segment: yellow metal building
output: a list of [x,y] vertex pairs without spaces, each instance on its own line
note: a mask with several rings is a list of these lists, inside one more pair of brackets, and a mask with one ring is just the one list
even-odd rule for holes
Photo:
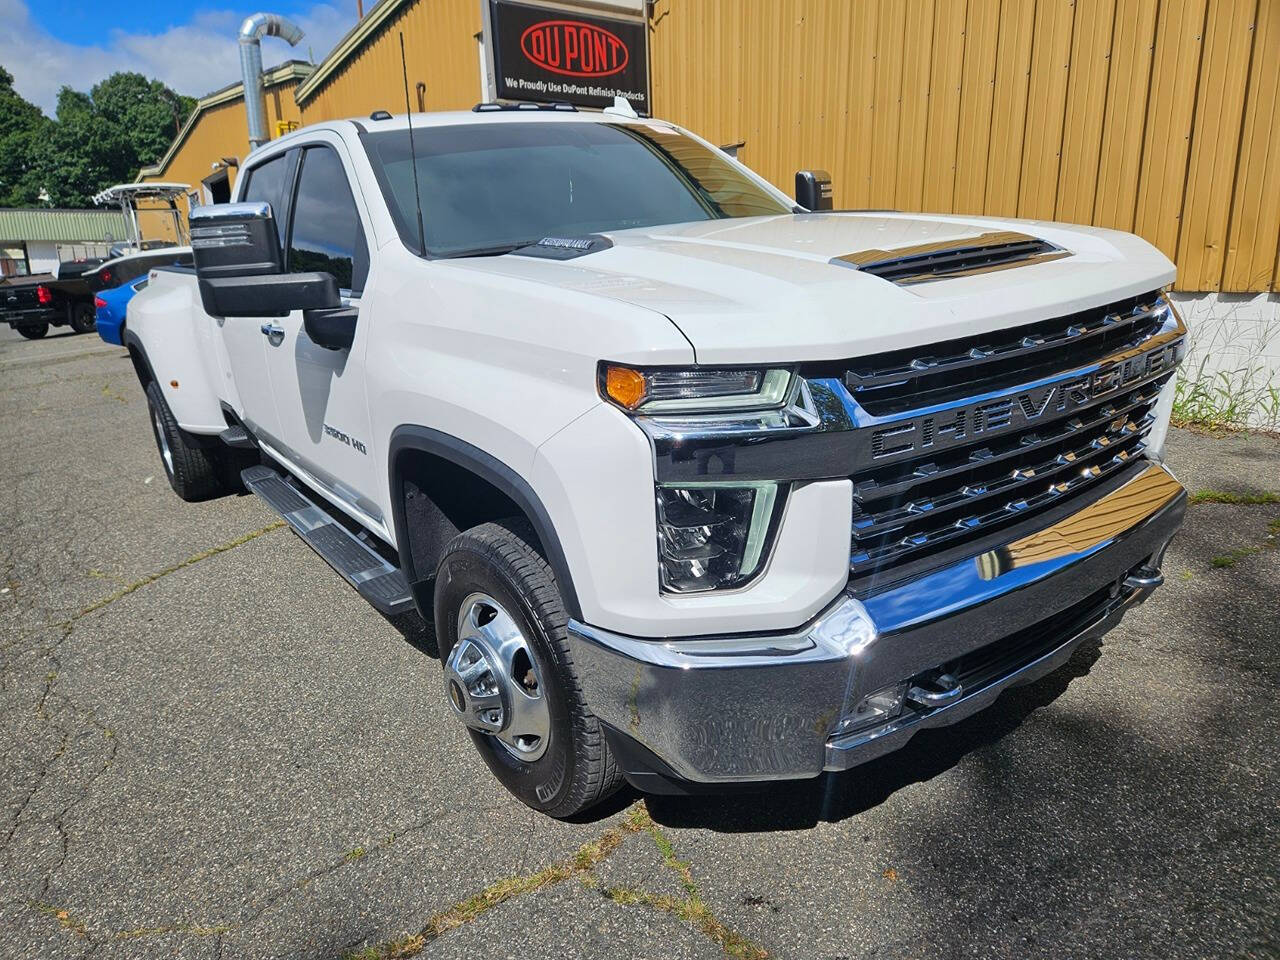
[[[824,167],[833,175],[837,208],[885,208],[1055,219],[1133,230],[1157,245],[1178,264],[1181,290],[1280,292],[1280,0],[659,0],[647,5],[653,113],[689,127],[720,145],[739,145],[737,156],[789,193],[796,168]],[[483,97],[482,0],[382,0],[308,76],[306,65],[289,64],[268,75],[268,120],[309,122],[406,108],[398,36],[405,35],[411,108],[433,110],[468,108]],[[248,146],[239,84],[206,98],[163,161],[144,177],[201,183],[223,156],[244,157]]]
[[[190,184],[200,203],[225,201],[234,182],[235,166],[225,161],[241,161],[249,152],[248,131],[242,83],[235,83],[200,99],[192,113],[160,161],[140,171],[138,180],[154,182],[166,181]],[[264,95],[268,128],[273,133],[293,128],[301,123],[301,114],[295,98],[297,87],[314,70],[310,64],[292,61],[264,72]]]
[[481,0],[383,0],[338,45],[296,92],[304,123],[349,116],[366,116],[378,108],[401,114],[406,109],[399,36],[403,32],[411,109],[415,111],[467,109],[483,99],[480,66]]

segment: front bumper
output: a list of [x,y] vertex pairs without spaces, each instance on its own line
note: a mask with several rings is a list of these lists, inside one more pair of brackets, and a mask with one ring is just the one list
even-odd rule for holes
[[[844,770],[900,747],[918,730],[954,723],[990,704],[1006,688],[1036,679],[1064,663],[1083,640],[1103,634],[1159,584],[1159,561],[1185,514],[1186,492],[1163,467],[1152,464],[1081,510],[1041,530],[1014,532],[1006,543],[859,599],[847,592],[805,628],[783,634],[663,640],[631,638],[570,621],[569,643],[586,701],[632,761],[659,778],[704,783],[813,777],[825,770]],[[944,669],[960,682],[942,702],[905,704],[900,716],[845,734],[856,704],[873,691],[934,675]]]

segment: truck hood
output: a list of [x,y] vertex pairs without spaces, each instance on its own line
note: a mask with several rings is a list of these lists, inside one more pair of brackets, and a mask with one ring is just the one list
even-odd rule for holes
[[[450,261],[461,268],[545,283],[647,308],[670,319],[691,343],[699,363],[782,362],[835,359],[921,345],[1027,323],[1151,291],[1173,281],[1175,267],[1154,247],[1129,233],[1046,222],[872,212],[791,215],[699,222],[608,233],[613,247],[561,262],[520,255]],[[905,251],[925,245],[958,241],[1005,230],[1048,241],[1070,254],[1056,259],[904,286],[831,260],[868,251]]]

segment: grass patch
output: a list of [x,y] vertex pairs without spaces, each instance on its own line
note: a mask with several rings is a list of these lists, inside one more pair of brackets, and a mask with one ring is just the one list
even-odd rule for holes
[[1244,505],[1263,505],[1280,504],[1280,493],[1268,491],[1252,493],[1238,493],[1205,489],[1192,493],[1188,500],[1190,504],[1214,503],[1219,504]]
[[692,876],[690,862],[682,861],[676,856],[673,845],[653,820],[643,804],[637,804],[628,815],[634,829],[649,832],[661,856],[666,867],[676,873],[687,894],[696,898],[698,892]]
[[33,905],[37,911],[56,920],[63,929],[81,938],[88,938],[88,927],[84,922],[64,908],[44,903],[34,903]]
[[[705,905],[698,894],[689,863],[679,860],[670,841],[651,818],[641,802],[633,806],[620,826],[608,830],[599,838],[580,847],[571,858],[531,874],[504,878],[460,902],[433,915],[419,933],[344,954],[344,960],[400,960],[418,955],[443,934],[474,921],[493,908],[513,899],[571,879],[576,879],[587,889],[598,890],[603,898],[621,906],[645,906],[675,916],[715,942],[731,960],[768,960],[767,951],[727,927]],[[627,834],[649,832],[666,866],[677,874],[686,893],[685,897],[658,895],[626,887],[600,888],[598,879],[590,872],[618,848]]]
[[1206,372],[1207,356],[1195,370],[1185,370],[1176,382],[1171,422],[1178,427],[1193,427],[1212,430],[1237,430],[1251,428],[1269,430],[1280,428],[1280,388],[1267,380],[1266,366],[1262,361],[1230,371]]
[[357,846],[345,854],[343,858],[345,862],[349,863],[354,862],[364,857],[367,851],[361,846]]
[[265,534],[284,526],[286,521],[280,520],[259,529],[243,535],[225,543],[200,552],[151,574],[127,584],[118,590],[90,604],[81,610],[62,626],[66,626],[75,620],[109,605],[139,589],[171,574],[204,560],[243,545]]
[[[175,924],[147,927],[139,927],[107,934],[113,940],[139,939],[174,934],[183,934],[202,937],[213,936],[231,931],[231,927],[222,925],[210,926],[193,923],[184,922]],[[86,923],[66,909],[45,903],[33,903],[32,906],[39,912],[57,921],[62,929],[80,938],[87,939],[89,935],[89,929]]]
[[1212,565],[1216,568],[1228,568],[1234,566],[1238,561],[1261,552],[1262,548],[1258,547],[1252,547],[1248,548],[1241,548],[1234,550],[1227,554],[1216,556],[1212,559]]
[[602,894],[612,902],[625,906],[641,905],[670,914],[689,924],[720,946],[726,955],[734,960],[768,960],[768,952],[747,938],[733,931],[715,916],[702,900],[693,877],[690,863],[679,859],[670,840],[652,819],[642,802],[631,810],[628,818],[632,829],[649,832],[662,858],[664,865],[677,875],[686,895],[683,899],[667,895],[656,895],[643,891],[622,887],[603,890]]
[[397,960],[417,955],[441,935],[475,920],[488,911],[512,899],[567,880],[591,870],[615,851],[622,842],[624,831],[631,832],[629,825],[621,829],[610,829],[599,838],[581,846],[570,859],[527,875],[504,878],[457,904],[433,915],[419,933],[345,954],[345,960]]
[[672,915],[690,925],[719,945],[726,955],[734,960],[767,960],[769,953],[757,944],[730,929],[709,910],[699,897],[693,896],[683,899],[667,895],[657,895],[629,888],[609,888],[602,893],[611,902],[624,906],[644,906]]
[[1211,561],[1213,568],[1228,568],[1233,566],[1238,562],[1276,547],[1277,538],[1280,538],[1280,516],[1268,523],[1266,539],[1262,544],[1254,546],[1238,548],[1225,554],[1213,557]]

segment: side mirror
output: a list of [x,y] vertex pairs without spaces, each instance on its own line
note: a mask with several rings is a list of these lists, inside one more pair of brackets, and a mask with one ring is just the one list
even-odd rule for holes
[[205,312],[216,317],[251,317],[284,316],[295,310],[327,310],[342,307],[336,279],[329,273],[316,272],[236,277],[197,278]]
[[252,276],[281,273],[283,268],[279,238],[270,204],[266,201],[202,206],[193,209],[189,215],[190,233],[197,273],[201,279],[231,276]]
[[809,211],[833,210],[833,193],[830,175],[824,170],[801,170],[795,174],[795,195],[797,203]]
[[357,308],[349,306],[332,309],[316,309],[304,311],[304,328],[308,337],[317,345],[332,350],[350,349],[354,341],[358,312]]
[[189,218],[195,267],[204,310],[215,317],[246,317],[283,316],[295,310],[339,308],[341,303],[336,279],[329,273],[284,273],[278,237],[270,204],[263,202],[200,206],[192,211]]

